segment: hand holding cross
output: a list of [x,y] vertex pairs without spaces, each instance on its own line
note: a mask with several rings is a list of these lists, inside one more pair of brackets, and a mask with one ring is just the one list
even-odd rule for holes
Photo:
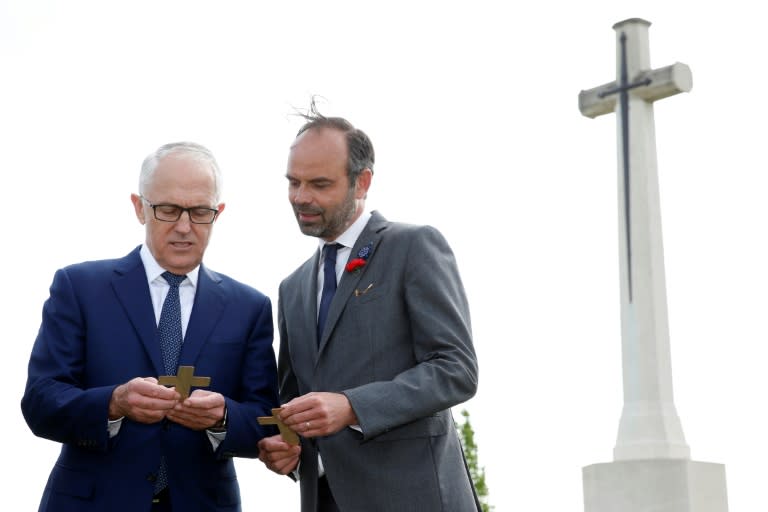
[[273,408],[271,411],[273,416],[263,416],[257,418],[259,425],[276,425],[280,432],[282,438],[288,445],[299,445],[299,439],[297,434],[280,420],[277,415],[281,410],[281,408]]
[[206,387],[210,386],[211,377],[194,376],[194,366],[179,366],[176,376],[161,376],[157,379],[159,384],[167,386],[175,386],[176,390],[181,396],[182,401],[189,396],[191,387]]

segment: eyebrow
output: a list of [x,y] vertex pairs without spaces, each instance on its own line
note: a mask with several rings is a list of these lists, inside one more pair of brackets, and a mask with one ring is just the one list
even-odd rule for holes
[[[325,176],[321,176],[306,181],[310,183],[332,182],[336,181],[333,179]],[[288,174],[285,175],[288,180],[292,180],[301,181],[301,180],[295,177]]]

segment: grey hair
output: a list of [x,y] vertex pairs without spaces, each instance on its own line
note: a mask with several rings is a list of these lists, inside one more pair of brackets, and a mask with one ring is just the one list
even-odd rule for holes
[[141,167],[141,171],[139,179],[139,193],[143,195],[150,183],[154,172],[162,159],[170,155],[181,155],[186,158],[206,164],[212,172],[214,179],[214,191],[215,201],[218,202],[220,197],[223,183],[220,169],[211,151],[205,147],[197,143],[184,141],[166,144],[160,147],[145,158]]

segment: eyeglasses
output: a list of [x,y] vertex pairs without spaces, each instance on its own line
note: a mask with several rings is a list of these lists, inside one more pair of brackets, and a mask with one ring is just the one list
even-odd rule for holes
[[155,219],[159,221],[168,222],[177,222],[181,217],[182,213],[187,212],[191,223],[196,224],[212,224],[215,220],[218,214],[218,210],[213,208],[199,207],[184,208],[178,205],[170,204],[153,204],[146,198],[140,194],[140,198],[145,201],[153,209]]

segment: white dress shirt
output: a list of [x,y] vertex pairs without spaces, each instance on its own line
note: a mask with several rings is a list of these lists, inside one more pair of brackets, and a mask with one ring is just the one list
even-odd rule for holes
[[[364,212],[352,225],[333,242],[328,242],[328,244],[339,243],[342,247],[338,247],[335,270],[337,285],[341,278],[352,249],[369,220],[371,216],[370,212]],[[320,239],[319,246],[321,256],[317,272],[318,277],[317,308],[318,315],[324,281],[324,274],[323,270],[324,262],[322,256],[323,247],[327,244],[324,240]]]

